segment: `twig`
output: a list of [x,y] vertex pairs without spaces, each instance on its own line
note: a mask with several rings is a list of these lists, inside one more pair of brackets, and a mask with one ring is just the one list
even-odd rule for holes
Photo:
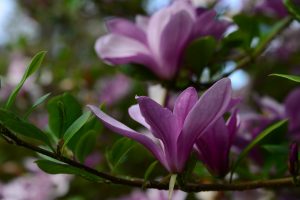
[[[163,190],[168,190],[168,183],[156,181],[147,181],[146,185],[144,184],[144,180],[139,178],[131,178],[127,179],[111,175],[107,173],[101,172],[80,163],[63,156],[54,153],[31,144],[19,138],[13,133],[2,125],[0,123],[0,134],[5,137],[9,139],[14,142],[9,144],[14,144],[39,153],[55,159],[72,166],[90,173],[104,179],[110,183],[129,186],[134,187],[147,188],[151,188]],[[260,188],[273,188],[292,187],[296,187],[293,181],[293,177],[284,178],[269,180],[262,180],[242,182],[230,183],[190,183],[185,184],[181,189],[179,185],[175,185],[175,189],[180,189],[187,192],[213,191],[238,191],[255,189]]]

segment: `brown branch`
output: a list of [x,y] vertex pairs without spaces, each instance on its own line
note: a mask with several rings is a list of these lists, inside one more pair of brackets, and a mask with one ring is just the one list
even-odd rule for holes
[[[156,181],[145,181],[139,178],[124,178],[110,175],[110,174],[99,171],[84,165],[68,158],[49,151],[36,146],[29,143],[19,138],[14,134],[0,124],[0,131],[1,135],[9,140],[10,144],[14,144],[55,159],[65,163],[69,165],[85,171],[106,180],[106,183],[110,183],[129,186],[134,187],[147,188],[151,188],[163,190],[168,190],[168,183]],[[176,184],[175,189],[180,189],[187,192],[213,191],[238,191],[255,189],[260,188],[273,188],[292,187],[296,187],[293,180],[293,177],[284,178],[269,180],[262,180],[242,182],[230,183],[188,183],[180,188],[180,186]]]

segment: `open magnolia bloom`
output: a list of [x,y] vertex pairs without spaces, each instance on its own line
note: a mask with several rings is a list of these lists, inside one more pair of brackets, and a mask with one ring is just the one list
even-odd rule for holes
[[117,18],[111,19],[106,22],[106,26],[110,33],[103,36],[98,39],[95,45],[96,52],[100,58],[108,63],[113,65],[133,63],[140,64],[145,66],[162,79],[170,80],[175,76],[180,66],[185,47],[193,40],[199,37],[211,35],[217,39],[221,38],[230,23],[223,20],[216,20],[216,15],[215,11],[202,11],[198,10],[188,3],[183,1],[176,1],[169,6],[160,10],[152,15],[151,17],[137,16],[135,24],[125,19]]
[[119,134],[137,141],[146,147],[160,162],[170,173],[181,173],[184,169],[187,160],[192,150],[196,140],[203,133],[221,117],[230,108],[237,103],[237,100],[232,98],[231,80],[225,77],[217,82],[210,88],[198,99],[197,91],[192,86],[183,91],[176,100],[173,112],[167,108],[164,108],[160,105],[148,97],[137,97],[138,105],[132,106],[129,110],[130,116],[149,130],[152,134],[143,134],[139,133],[107,115],[95,106],[88,106],[93,112],[106,126],[106,127]]
[[239,125],[239,121],[237,117],[237,110],[235,110],[229,119],[225,122],[222,116],[206,131],[198,138],[196,142],[195,149],[199,158],[213,175],[219,177],[224,177],[229,171],[229,157],[230,149],[233,144]]

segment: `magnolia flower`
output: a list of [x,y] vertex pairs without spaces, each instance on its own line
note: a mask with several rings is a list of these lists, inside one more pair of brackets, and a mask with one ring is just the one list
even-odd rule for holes
[[135,140],[145,146],[160,162],[170,173],[179,173],[183,171],[187,160],[193,148],[196,139],[200,136],[226,112],[231,107],[238,102],[232,98],[232,91],[230,79],[225,78],[220,80],[204,93],[198,101],[197,91],[191,87],[182,92],[176,100],[173,111],[163,107],[148,97],[142,96],[137,98],[138,104],[129,108],[129,113],[131,118],[143,125],[152,133],[150,134],[143,134],[139,133],[107,115],[95,106],[89,106],[96,116],[111,130],[131,139]]
[[288,15],[288,13],[284,5],[282,0],[263,0],[256,8],[257,11],[268,15],[282,18]]
[[94,46],[99,57],[108,63],[113,65],[132,63],[140,64],[144,65],[152,71],[158,76],[163,79],[172,79],[176,74],[180,66],[184,50],[190,41],[198,37],[211,35],[219,39],[230,24],[225,21],[217,21],[215,11],[198,12],[190,3],[182,1],[176,1],[168,7],[162,9],[151,16],[150,18],[142,16],[137,16],[135,24],[127,20],[119,18],[112,19],[107,21],[106,25],[110,33],[99,38]]
[[228,173],[229,169],[229,155],[230,149],[233,143],[239,124],[237,117],[237,111],[234,111],[232,115],[228,120],[226,124],[223,117],[219,118],[214,124],[198,138],[196,142],[195,149],[199,158],[206,166],[210,172],[214,175],[218,177],[224,177]]

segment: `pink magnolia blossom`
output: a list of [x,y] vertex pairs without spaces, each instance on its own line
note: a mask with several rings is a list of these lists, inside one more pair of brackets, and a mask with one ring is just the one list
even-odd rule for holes
[[94,46],[99,57],[108,63],[114,65],[132,63],[141,64],[147,67],[162,79],[172,79],[178,71],[181,62],[185,47],[193,40],[198,37],[210,35],[218,39],[222,36],[229,24],[227,21],[219,21],[215,19],[216,15],[215,11],[198,12],[191,4],[183,1],[176,1],[169,6],[160,10],[152,15],[151,17],[137,16],[135,23],[122,18],[115,18],[107,21],[106,25],[110,33],[99,38]]
[[150,134],[142,134],[135,131],[101,111],[97,106],[88,106],[94,113],[106,126],[106,127],[119,134],[137,141],[146,147],[160,162],[170,173],[179,173],[183,171],[187,160],[192,150],[196,140],[200,136],[212,125],[230,108],[237,102],[232,97],[232,91],[230,79],[225,78],[220,80],[210,88],[198,99],[197,91],[191,87],[182,92],[176,100],[173,111],[163,107],[148,97],[142,96],[137,98],[138,104],[129,108],[129,113],[131,118],[143,125],[145,128],[149,129]]

